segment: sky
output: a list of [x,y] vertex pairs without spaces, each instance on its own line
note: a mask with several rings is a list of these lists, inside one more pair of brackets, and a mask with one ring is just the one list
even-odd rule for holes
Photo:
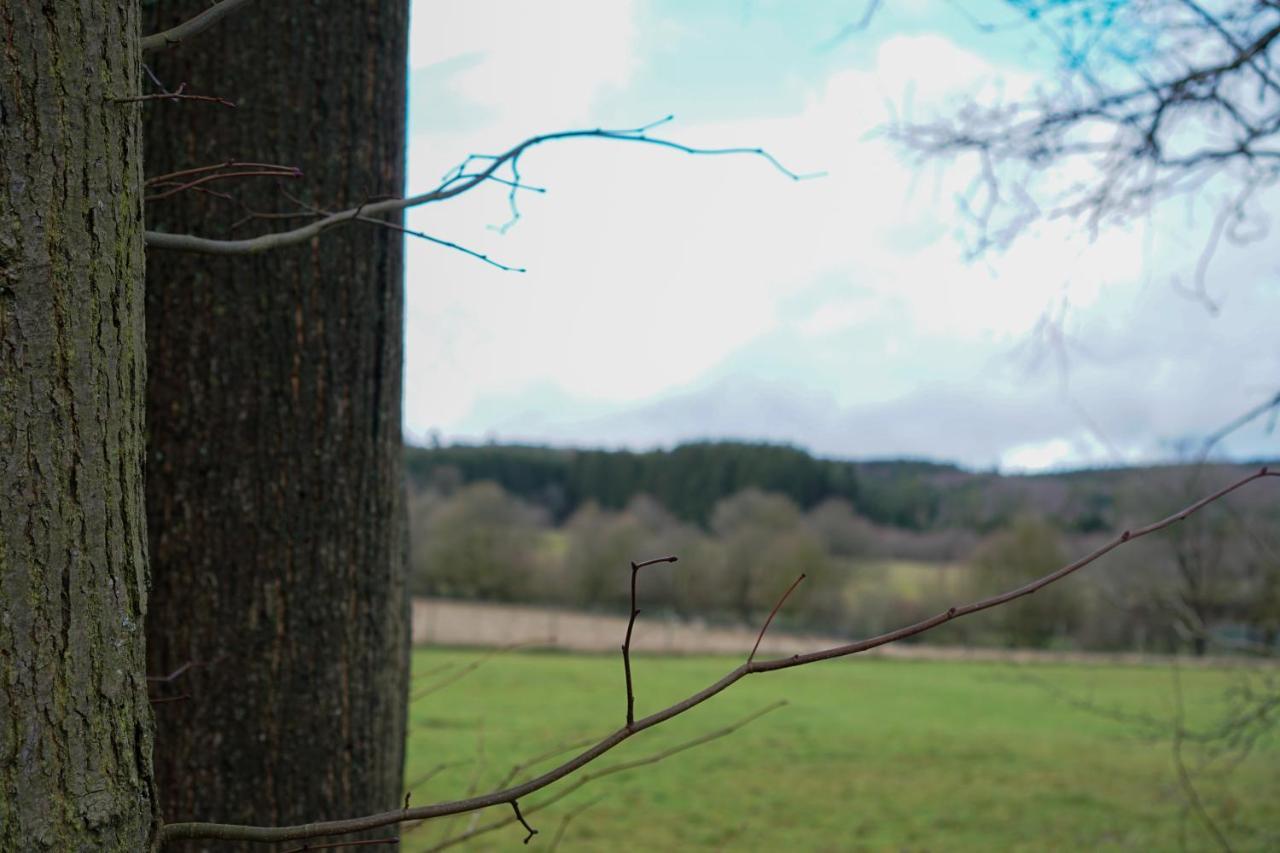
[[[700,438],[781,441],[839,458],[924,458],[1013,472],[1175,459],[1192,442],[1280,391],[1280,259],[1264,241],[1219,249],[1206,280],[1217,313],[1180,291],[1206,240],[1211,198],[1180,199],[1133,223],[1092,235],[1067,219],[1039,223],[1007,250],[975,257],[955,199],[973,177],[964,164],[920,163],[881,132],[894,116],[923,121],[971,98],[1014,97],[1054,78],[1054,54],[1033,31],[983,32],[954,3],[896,0],[861,31],[838,37],[862,13],[862,2],[646,2],[642,0],[435,0],[415,4],[410,48],[409,193],[428,189],[470,154],[499,152],[530,136],[563,129],[636,127],[673,114],[654,134],[697,147],[763,147],[795,173],[824,173],[798,183],[753,155],[691,156],[656,146],[596,139],[547,143],[521,158],[521,181],[546,192],[519,191],[520,219],[509,229],[508,188],[493,182],[449,201],[410,210],[406,225],[528,272],[509,272],[424,240],[407,241],[405,419],[408,441],[526,442],[567,446],[648,449]],[[1229,436],[1221,452],[1239,458],[1280,457],[1280,434],[1265,418]]]

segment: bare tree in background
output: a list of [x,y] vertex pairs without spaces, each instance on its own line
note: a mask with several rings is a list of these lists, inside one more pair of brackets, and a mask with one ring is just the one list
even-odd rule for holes
[[1280,75],[1272,64],[1280,48],[1280,4],[1262,0],[1231,0],[1203,4],[1190,0],[1007,0],[1014,22],[977,22],[983,28],[1018,25],[1034,27],[1056,46],[1062,67],[1056,83],[1021,100],[991,105],[972,103],[937,121],[896,125],[893,135],[925,158],[976,157],[975,177],[960,205],[974,227],[973,251],[1005,247],[1036,221],[1066,216],[1078,220],[1092,232],[1148,214],[1153,204],[1185,193],[1211,194],[1217,203],[1199,264],[1181,285],[1216,311],[1207,283],[1208,266],[1220,244],[1254,242],[1265,236],[1269,221],[1262,199],[1280,174]]
[[[967,159],[974,176],[959,202],[973,229],[972,252],[1004,249],[1038,221],[1065,217],[1079,222],[1094,236],[1107,227],[1146,217],[1162,202],[1194,194],[1190,201],[1211,204],[1211,217],[1197,263],[1173,281],[1178,290],[1216,313],[1219,305],[1209,275],[1215,254],[1224,243],[1238,246],[1265,239],[1270,225],[1269,204],[1280,170],[1280,4],[1272,0],[1006,0],[1011,17],[1003,21],[973,20],[980,28],[1030,27],[1051,41],[1058,51],[1061,72],[1055,84],[1020,100],[995,104],[970,103],[940,120],[895,125],[892,135],[924,159]],[[1270,545],[1270,526],[1221,509],[1182,528],[1146,553],[1169,560],[1171,594],[1131,596],[1137,606],[1165,614],[1198,655],[1224,643],[1214,632],[1215,620],[1231,617],[1263,625],[1263,643],[1245,644],[1255,653],[1275,654],[1274,634],[1266,631],[1280,577],[1280,563]],[[1275,729],[1277,698],[1273,679],[1245,679],[1228,697],[1231,710],[1216,729],[1190,736],[1179,715],[1162,729],[1172,743],[1178,780],[1187,808],[1219,849],[1231,850],[1229,835],[1198,793],[1195,770],[1183,757],[1189,739],[1209,754],[1229,752],[1243,757],[1261,733]],[[1226,435],[1280,408],[1278,393],[1202,439],[1201,463]],[[1223,577],[1224,550],[1245,548],[1252,554],[1245,577]]]

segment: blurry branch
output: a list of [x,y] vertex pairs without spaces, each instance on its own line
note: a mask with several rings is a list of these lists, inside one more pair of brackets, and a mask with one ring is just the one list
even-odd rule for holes
[[[435,765],[426,772],[408,782],[405,787],[406,791],[406,803],[407,803],[413,789],[428,782],[437,775],[447,769],[461,765],[465,762],[457,761],[459,762],[442,762]],[[406,804],[405,808],[409,808]]]
[[[1258,744],[1266,742],[1280,717],[1280,682],[1273,668],[1259,668],[1248,672],[1240,684],[1227,691],[1228,709],[1209,725],[1191,727],[1186,723],[1181,671],[1175,660],[1172,669],[1172,716],[1168,718],[1106,705],[1075,696],[1055,683],[1030,673],[1021,673],[1018,679],[1036,686],[1067,706],[1136,729],[1142,737],[1154,741],[1169,739],[1176,782],[1185,804],[1183,818],[1193,814],[1212,837],[1219,848],[1225,851],[1232,849],[1224,831],[1214,819],[1195,781],[1213,763],[1222,760],[1219,771],[1227,774],[1250,755]],[[1196,749],[1200,760],[1194,769],[1188,766],[1186,755],[1188,744]]]
[[[1277,392],[1274,396],[1238,416],[1206,437],[1203,442],[1200,455],[1202,460],[1206,459],[1217,445],[1230,434],[1242,428],[1258,418],[1269,412],[1273,413],[1280,412],[1280,392]],[[1274,419],[1267,429],[1274,428]]]
[[144,201],[151,202],[167,199],[180,193],[198,188],[213,182],[256,177],[288,178],[297,179],[304,175],[298,167],[267,163],[227,161],[220,163],[186,169],[149,178],[144,182],[147,188],[164,190],[144,197]]
[[862,15],[856,20],[845,25],[829,40],[820,46],[820,50],[829,50],[841,44],[854,35],[867,29],[870,25],[883,3],[883,0],[867,0]]
[[[507,772],[497,784],[496,788],[506,788],[528,769],[571,750],[580,749],[590,745],[595,742],[595,737],[579,739],[554,747],[516,764]],[[426,825],[427,821],[423,820],[405,829],[407,833]],[[434,776],[434,771],[419,780],[415,780],[415,785]],[[474,825],[467,830],[468,833],[475,829]],[[464,762],[454,762],[455,766]],[[406,802],[410,795],[406,792]],[[447,765],[438,765],[437,769]]]
[[494,657],[516,650],[534,645],[540,645],[546,641],[535,640],[506,645],[492,650],[458,670],[444,677],[433,683],[418,689],[409,696],[409,704],[447,687],[468,676]]
[[[189,235],[146,231],[146,246],[155,249],[167,249],[227,255],[252,254],[304,243],[331,228],[355,221],[364,221],[418,206],[448,200],[489,181],[494,181],[510,187],[512,194],[526,186],[520,184],[517,170],[520,157],[530,149],[548,142],[576,139],[600,139],[639,143],[667,148],[691,155],[713,156],[730,155],[749,155],[762,158],[785,176],[797,181],[817,176],[798,174],[788,169],[763,148],[698,148],[648,134],[653,128],[672,119],[669,115],[661,121],[630,129],[595,129],[558,132],[531,137],[498,155],[473,155],[446,176],[436,188],[415,196],[366,202],[355,207],[322,215],[310,223],[293,229],[240,240],[221,240]],[[505,166],[512,170],[513,179],[508,181],[496,173]],[[414,233],[451,248],[461,248],[456,244]],[[489,164],[473,172],[466,170],[477,161]],[[488,259],[468,250],[463,250],[484,260]],[[386,224],[399,228],[395,223]]]
[[548,848],[548,853],[553,853],[557,849],[565,834],[570,823],[584,812],[600,802],[602,798],[596,798],[585,802],[566,812],[562,818],[555,834]]
[[1184,761],[1182,746],[1185,734],[1184,723],[1184,704],[1179,671],[1175,663],[1173,670],[1173,683],[1175,698],[1175,716],[1173,724],[1172,754],[1180,786],[1188,806],[1195,814],[1212,836],[1220,849],[1227,853],[1231,853],[1232,848],[1215,821],[1206,809]]
[[[536,813],[562,800],[593,781],[640,767],[655,764],[680,753],[729,735],[765,715],[786,705],[786,700],[779,700],[722,728],[709,732],[648,756],[616,764],[597,771],[585,772],[576,778],[572,784],[526,810],[528,814]],[[428,849],[427,853],[432,853],[471,839],[476,836],[501,829],[515,822],[515,817],[508,817],[477,827],[445,843]]]
[[1035,220],[1059,215],[1085,219],[1094,234],[1104,222],[1125,220],[1147,210],[1159,198],[1203,189],[1215,177],[1227,175],[1243,189],[1221,204],[1211,237],[1198,266],[1193,294],[1212,306],[1203,288],[1205,270],[1221,238],[1238,243],[1261,239],[1266,218],[1249,207],[1257,190],[1280,179],[1280,85],[1272,74],[1271,55],[1280,43],[1280,5],[1249,0],[1228,0],[1211,13],[1195,2],[1115,4],[1112,0],[1010,0],[1007,4],[1055,41],[1063,59],[1061,85],[1021,101],[991,105],[971,102],[948,117],[924,123],[899,122],[889,133],[923,158],[976,157],[976,178],[959,202],[979,232],[975,252],[1006,246]]
[[176,26],[164,31],[146,36],[141,39],[140,45],[143,53],[153,52],[171,47],[181,43],[187,38],[198,34],[208,29],[241,6],[245,5],[251,0],[222,0],[199,14]]
[[745,662],[714,683],[676,703],[619,729],[573,758],[529,781],[478,796],[343,820],[316,822],[302,825],[266,827],[196,822],[167,824],[161,828],[158,837],[160,843],[184,839],[215,839],[246,842],[278,842],[365,831],[397,823],[459,814],[516,801],[542,789],[579,770],[638,733],[680,715],[715,696],[748,675],[792,668],[820,661],[849,656],[924,633],[952,620],[1003,605],[1031,594],[1071,574],[1125,544],[1177,524],[1207,506],[1254,481],[1280,475],[1264,467],[1200,499],[1168,517],[1139,528],[1127,530],[1085,556],[1035,580],[1011,590],[961,606],[953,606],[933,617],[857,642],[785,658]]
[[179,666],[167,675],[146,676],[146,681],[150,683],[163,684],[172,683],[190,671],[201,667],[210,666],[220,663],[227,656],[221,655],[210,661],[190,660]]

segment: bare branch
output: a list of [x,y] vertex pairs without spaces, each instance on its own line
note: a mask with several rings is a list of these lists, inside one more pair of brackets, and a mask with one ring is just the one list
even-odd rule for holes
[[185,92],[186,86],[185,81],[174,92],[164,91],[159,93],[123,98],[114,98],[110,100],[115,103],[132,103],[162,100],[169,101],[190,101],[215,103],[230,108],[236,108],[238,104],[228,99],[216,96],[189,94]]
[[[658,122],[637,128],[617,130],[597,129],[558,132],[529,138],[499,155],[474,155],[432,191],[401,199],[387,199],[336,212],[294,229],[241,240],[220,240],[188,235],[146,231],[146,245],[151,248],[225,255],[252,254],[304,243],[331,228],[366,217],[370,218],[452,198],[489,181],[502,166],[516,163],[520,156],[535,146],[554,141],[589,138],[633,142],[669,148],[692,155],[714,156],[731,155],[749,155],[762,158],[787,177],[797,181],[817,177],[819,173],[801,174],[792,171],[762,148],[697,148],[647,134]],[[462,169],[475,160],[490,160],[489,166],[476,172],[463,174]],[[451,248],[462,248],[448,243]]]
[[761,642],[773,619],[782,606],[793,591],[807,576],[802,572],[792,583],[782,595],[771,611],[758,634],[754,645],[747,659],[747,664],[750,665],[753,660]]
[[175,46],[181,43],[187,38],[199,34],[251,0],[222,0],[213,6],[179,25],[164,31],[143,37],[140,42],[142,52],[147,53]]
[[651,565],[662,563],[675,563],[678,559],[675,555],[631,564],[630,597],[631,604],[630,615],[623,643],[621,647],[624,665],[627,704],[626,709],[626,727],[631,727],[634,722],[634,697],[632,677],[630,662],[630,646],[634,625],[640,611],[636,606],[637,596],[637,576],[639,569]]
[[[255,167],[229,171],[210,171],[206,166],[199,169],[207,173],[186,182],[167,181],[162,177],[148,179],[145,185],[153,187],[169,187],[166,190],[144,197],[144,201],[151,202],[162,200],[211,182],[254,177],[301,178],[303,174],[300,168],[289,166],[280,166],[268,164],[255,165]],[[218,170],[224,167],[213,167]]]
[[714,683],[676,703],[613,732],[582,753],[531,780],[482,795],[348,819],[287,826],[266,827],[196,822],[163,825],[158,836],[161,843],[184,839],[213,839],[248,842],[278,842],[365,831],[401,822],[454,815],[512,802],[544,788],[584,767],[638,733],[672,719],[714,697],[748,675],[792,668],[820,661],[849,656],[924,633],[957,618],[994,608],[1035,592],[1071,574],[1125,544],[1174,525],[1229,494],[1257,480],[1280,476],[1265,466],[1165,518],[1134,530],[1127,530],[1089,554],[1050,573],[1017,588],[961,606],[954,606],[932,617],[861,641],[804,654],[759,662],[743,663]]

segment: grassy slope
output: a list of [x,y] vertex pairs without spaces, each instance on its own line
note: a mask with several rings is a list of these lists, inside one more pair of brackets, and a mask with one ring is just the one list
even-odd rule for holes
[[[739,732],[656,765],[601,780],[529,819],[540,832],[528,849],[547,849],[562,816],[577,804],[604,797],[571,824],[560,850],[1079,850],[1177,850],[1182,800],[1175,787],[1168,741],[1145,741],[1126,725],[1068,707],[1022,676],[1028,672],[1093,701],[1156,713],[1167,713],[1172,693],[1168,670],[1142,667],[902,662],[869,659],[830,663],[751,678],[688,714],[625,744],[596,763],[600,767],[642,756],[722,726],[783,696],[791,703]],[[440,762],[465,761],[413,790],[417,805],[492,786],[517,761],[583,735],[600,734],[620,722],[624,709],[620,660],[610,657],[512,653],[495,657],[454,685],[414,702],[407,778],[414,779]],[[1244,763],[1226,783],[1201,775],[1202,792],[1241,849],[1267,849],[1267,841],[1243,827],[1270,828],[1272,844],[1280,822],[1280,744],[1273,743]],[[737,661],[714,659],[640,658],[636,663],[637,715],[648,713],[714,680]],[[1189,721],[1208,719],[1232,676],[1225,672],[1186,670],[1181,676]],[[414,686],[432,684],[484,656],[479,652],[419,650],[414,672],[425,673]],[[522,832],[510,826],[473,841],[462,849],[517,849]],[[405,850],[424,850],[441,837],[445,825],[427,825],[406,837]],[[1209,849],[1207,836],[1192,822],[1187,824],[1188,849]],[[481,823],[511,814],[504,808],[481,815]],[[546,793],[521,802],[528,812]],[[470,819],[463,817],[450,830],[460,833]]]

